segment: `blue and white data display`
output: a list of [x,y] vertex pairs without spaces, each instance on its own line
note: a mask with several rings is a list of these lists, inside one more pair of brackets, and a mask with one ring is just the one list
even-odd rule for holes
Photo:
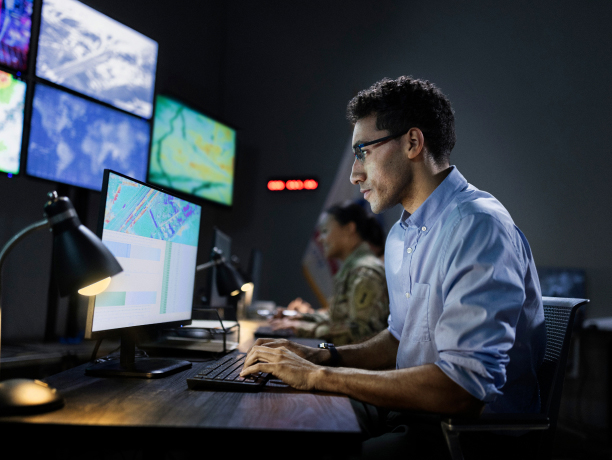
[[158,49],[157,42],[75,0],[44,0],[43,5],[36,68],[36,76],[66,87],[145,118],[151,118],[153,111],[154,86]]
[[96,296],[92,327],[92,331],[97,331],[186,320],[191,318],[201,211],[200,206],[110,172],[105,203],[102,240],[122,266],[123,272],[113,277],[106,291]]
[[33,10],[33,0],[0,0],[0,63],[19,71],[26,71],[30,44],[31,30],[31,18]]
[[11,74],[0,71],[0,171],[11,174],[18,174],[20,167],[22,139],[25,99],[26,87],[26,83],[15,78]]
[[144,181],[146,177],[149,145],[150,141],[150,126],[147,121],[81,98],[57,89],[40,84],[35,87],[26,171],[28,175],[53,181],[101,191],[104,168],[111,169]]

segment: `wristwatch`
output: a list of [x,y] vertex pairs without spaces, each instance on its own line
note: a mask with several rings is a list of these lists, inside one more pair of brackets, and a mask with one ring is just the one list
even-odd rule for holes
[[340,360],[340,356],[338,352],[333,343],[327,343],[323,342],[318,345],[318,348],[324,349],[328,349],[330,351],[331,355],[331,359],[329,365],[332,366],[336,366],[339,364]]

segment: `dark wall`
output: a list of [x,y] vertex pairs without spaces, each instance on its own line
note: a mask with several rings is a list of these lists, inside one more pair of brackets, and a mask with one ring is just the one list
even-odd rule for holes
[[[309,2],[283,7],[277,2],[241,2],[230,22],[227,56],[227,79],[226,114],[246,128],[243,138],[258,158],[258,168],[253,172],[252,223],[235,228],[236,235],[250,239],[265,251],[265,295],[281,304],[301,293],[314,300],[300,274],[299,261],[334,174],[338,159],[351,134],[343,117],[347,100],[357,91],[381,78],[408,74],[435,82],[449,95],[456,112],[458,142],[451,159],[470,182],[500,198],[529,239],[538,265],[586,268],[588,278],[589,316],[612,315],[607,299],[612,298],[609,230],[612,224],[611,197],[608,174],[612,169],[610,140],[612,59],[611,4],[601,2],[578,6],[573,2],[490,2],[483,0],[466,2],[437,1],[425,2]],[[323,190],[317,196],[291,202],[289,196],[271,196],[263,189],[267,176],[286,173],[317,173],[322,179]]]
[[[458,141],[451,160],[471,183],[494,194],[504,203],[530,241],[538,265],[586,268],[589,281],[589,317],[612,315],[606,299],[612,298],[610,255],[611,199],[607,174],[612,168],[610,152],[610,98],[612,32],[608,26],[612,15],[612,5],[604,1],[579,6],[569,0],[530,2],[448,1],[412,2],[399,1],[223,2],[163,2],[159,0],[85,0],[87,4],[157,40],[160,45],[157,91],[170,93],[241,128],[234,208],[205,205],[199,262],[207,260],[213,224],[233,236],[234,252],[245,262],[253,246],[264,251],[262,296],[283,305],[297,295],[315,300],[301,274],[300,259],[352,131],[344,118],[346,103],[355,93],[381,78],[409,74],[435,82],[449,95],[456,112]],[[30,237],[11,254],[4,272],[2,337],[37,337],[42,335],[50,253],[50,238]],[[44,195],[52,185],[22,177],[14,179],[0,177],[0,188],[5,204],[0,207],[0,242],[41,215]],[[314,174],[321,179],[321,189],[309,195],[270,194],[264,187],[270,175]],[[91,211],[86,223],[93,227],[98,193],[79,191],[90,194]]]

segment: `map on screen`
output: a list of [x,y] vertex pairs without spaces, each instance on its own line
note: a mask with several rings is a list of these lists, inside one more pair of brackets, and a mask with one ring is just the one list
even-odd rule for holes
[[112,169],[140,180],[145,180],[146,174],[150,136],[150,127],[147,121],[81,98],[57,89],[39,84],[35,87],[26,171],[27,175],[95,190],[101,190],[104,168]]
[[153,40],[75,0],[44,0],[43,5],[36,68],[36,75],[54,83],[61,85],[142,117],[151,118],[153,110],[154,85],[158,48],[158,44]]
[[177,101],[164,96],[157,96],[151,153],[148,178],[150,182],[195,196],[227,205],[232,205],[236,143],[236,131],[192,109]]
[[26,71],[29,50],[31,31],[31,19],[33,8],[33,0],[0,0],[0,63],[19,71]]
[[106,202],[103,229],[109,230],[193,246],[197,246],[199,235],[200,207],[194,204],[114,174],[110,174]]
[[16,79],[10,74],[0,71],[0,171],[11,174],[15,174],[19,173],[21,152],[25,97],[26,89],[26,83]]
[[92,327],[92,332],[190,319],[192,307],[201,210],[199,206],[125,177],[109,172],[103,220],[102,240],[122,266],[124,271],[113,277],[107,290],[96,296]]

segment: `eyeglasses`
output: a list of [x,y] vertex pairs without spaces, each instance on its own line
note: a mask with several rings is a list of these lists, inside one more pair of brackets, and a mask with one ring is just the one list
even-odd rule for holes
[[366,151],[362,149],[364,147],[385,141],[397,138],[402,136],[408,132],[408,130],[400,133],[393,134],[379,139],[378,139],[353,146],[353,151],[356,158],[362,163],[363,163],[365,159]]

